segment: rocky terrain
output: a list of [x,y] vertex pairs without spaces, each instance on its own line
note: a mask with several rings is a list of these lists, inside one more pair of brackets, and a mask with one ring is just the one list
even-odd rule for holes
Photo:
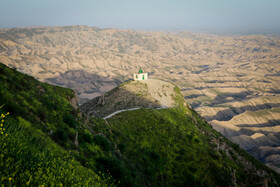
[[167,108],[175,106],[174,98],[176,98],[180,92],[176,92],[175,86],[170,83],[164,81],[153,79],[147,79],[149,80],[135,81],[129,81],[124,83],[107,93],[101,96],[95,98],[87,102],[81,106],[82,112],[88,116],[104,117],[114,112],[121,110],[136,108]]
[[187,102],[213,125],[213,127],[233,141],[239,144],[250,153],[269,165],[280,166],[280,128],[279,124],[280,120],[280,41],[279,37],[259,35],[235,36],[221,36],[205,34],[196,34],[187,32],[173,33],[135,31],[131,30],[105,29],[83,26],[61,27],[17,28],[0,30],[0,61],[11,67],[35,77],[40,80],[56,85],[72,88],[77,92],[81,104],[110,90],[120,83],[132,78],[132,74],[138,71],[139,67],[148,72],[150,78],[165,80],[177,84],[182,90]]

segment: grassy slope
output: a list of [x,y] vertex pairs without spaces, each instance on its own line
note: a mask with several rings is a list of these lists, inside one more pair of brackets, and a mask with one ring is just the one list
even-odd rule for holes
[[[268,174],[266,177],[278,178],[278,184],[280,184],[279,175],[267,168],[265,166],[236,145],[230,142],[215,131],[202,119],[193,111],[189,110],[187,115],[184,110],[168,109],[155,110],[153,109],[142,109],[137,111],[129,111],[118,114],[107,120],[109,126],[103,120],[96,118],[92,118],[93,130],[107,138],[104,142],[104,146],[117,147],[119,152],[117,157],[111,157],[105,156],[102,158],[103,164],[100,169],[109,170],[115,178],[120,177],[119,180],[128,184],[133,183],[133,185],[164,186],[218,186],[230,186],[234,180],[233,171],[235,171],[236,182],[240,185],[261,185],[261,179],[255,175],[255,168],[265,170]],[[213,141],[214,139],[218,140],[220,144],[226,143],[232,147],[227,150],[219,149],[216,151],[217,146]],[[253,163],[254,168],[246,167],[240,157],[244,158]],[[122,165],[120,166],[115,163],[117,159]],[[190,117],[189,112],[194,116]],[[124,179],[122,174],[126,174]],[[194,124],[196,120],[197,125]]]
[[[260,186],[264,185],[265,178],[269,179],[268,184],[272,186],[280,183],[279,175],[265,166],[242,149],[236,144],[230,142],[220,134],[211,128],[211,126],[194,111],[186,108],[182,104],[183,101],[179,95],[179,90],[177,90],[178,94],[175,100],[181,105],[177,108],[156,110],[152,109],[143,109],[135,111],[128,111],[118,114],[107,120],[107,122],[98,118],[91,118],[92,128],[97,133],[103,138],[103,145],[109,149],[114,148],[115,155],[101,157],[102,165],[98,168],[104,171],[109,170],[114,177],[127,185],[139,186],[143,185],[152,186],[230,186],[235,184],[249,186]],[[255,173],[262,170],[266,172],[262,179]],[[275,184],[271,179],[272,178],[277,179]]]
[[76,120],[78,111],[75,111],[67,100],[75,96],[72,90],[53,86],[36,81],[34,78],[20,73],[8,68],[0,63],[0,105],[4,104],[1,109],[1,114],[11,113],[9,115],[1,117],[2,127],[0,135],[0,184],[21,185],[31,185],[35,186],[42,185],[57,185],[61,184],[68,185],[93,185],[97,186],[106,184],[95,172],[84,167],[72,157],[69,152],[62,148],[63,147],[69,150],[74,147],[72,140],[77,132],[84,126]]

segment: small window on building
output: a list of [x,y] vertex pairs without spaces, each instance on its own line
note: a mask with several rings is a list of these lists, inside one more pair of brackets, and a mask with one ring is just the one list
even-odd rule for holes
[[145,78],[144,74],[142,77],[143,81]]
[[136,75],[136,79],[138,79],[138,75]]

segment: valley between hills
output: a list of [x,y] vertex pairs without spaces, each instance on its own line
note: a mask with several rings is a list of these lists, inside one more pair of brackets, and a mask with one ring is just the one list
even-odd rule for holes
[[208,34],[183,32],[177,33],[152,32],[114,29],[100,29],[95,27],[79,26],[68,26],[66,27],[45,27],[4,29],[0,30],[0,61],[12,68],[35,77],[39,80],[55,85],[71,88],[75,90],[82,104],[109,91],[121,83],[131,79],[133,74],[141,67],[144,71],[149,73],[150,78],[171,82],[179,86],[188,104],[205,118],[216,130],[220,132],[230,140],[238,144],[255,157],[276,170],[280,165],[280,42],[280,38],[275,36],[256,35],[236,36],[220,36]]

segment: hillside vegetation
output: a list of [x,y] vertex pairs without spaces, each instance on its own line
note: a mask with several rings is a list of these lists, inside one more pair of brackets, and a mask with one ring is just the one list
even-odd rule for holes
[[211,128],[209,124],[194,111],[184,106],[184,100],[178,87],[173,88],[177,94],[174,100],[177,106],[169,109],[142,109],[120,113],[106,120],[94,117],[83,118],[77,107],[75,96],[72,90],[42,83],[27,75],[22,74],[0,63],[0,101],[4,104],[1,109],[3,127],[0,136],[0,177],[0,184],[20,186],[28,185],[37,186],[63,185],[68,186],[101,186],[110,185],[133,186],[232,186],[236,185],[245,186],[275,186],[280,185],[280,176],[265,166],[236,145],[230,142],[220,134]]
[[73,108],[69,101],[74,98],[74,93],[72,90],[58,87],[39,82],[32,77],[20,73],[7,67],[0,63],[0,102],[3,104],[0,110],[1,119],[0,146],[0,184],[6,186],[23,186],[27,185],[36,186],[53,186],[63,185],[70,186],[74,185],[81,186],[104,186],[107,182],[96,174],[96,172],[85,167],[73,157],[71,151],[74,147],[73,140],[76,134],[83,125],[78,120],[78,111]]
[[[180,87],[187,102],[221,133],[240,145],[249,152],[265,163],[280,165],[280,113],[270,112],[270,109],[279,107],[280,100],[279,67],[280,41],[279,37],[264,35],[231,35],[223,36],[199,33],[191,33],[184,31],[177,33],[154,32],[114,29],[101,29],[96,27],[80,26],[67,26],[63,27],[48,27],[0,29],[0,61],[9,66],[45,82],[74,89],[81,104],[95,97],[102,95],[128,79],[141,67],[151,78],[164,80],[174,83]],[[250,111],[259,117],[254,119],[251,114],[245,111]]]
[[[257,186],[270,185],[275,186],[279,185],[279,175],[273,172],[243,150],[237,145],[230,142],[210,127],[207,122],[198,116],[194,111],[176,108],[178,109],[163,109],[159,110],[151,109],[143,109],[135,111],[128,111],[116,115],[106,121],[94,118],[91,118],[92,128],[95,132],[99,132],[101,137],[107,137],[104,146],[107,145],[109,150],[114,148],[115,156],[107,158],[100,158],[104,164],[100,169],[104,171],[110,170],[112,176],[117,177],[127,185],[162,186],[233,186],[236,184],[242,186]],[[121,160],[121,165],[117,164]]]

